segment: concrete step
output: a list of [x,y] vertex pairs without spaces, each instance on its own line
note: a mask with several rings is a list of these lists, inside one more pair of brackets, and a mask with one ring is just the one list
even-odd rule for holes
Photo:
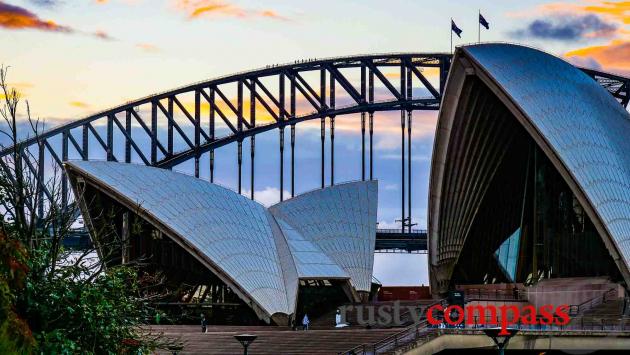
[[[161,333],[165,336],[179,338],[184,344],[184,350],[179,354],[242,354],[242,346],[234,339],[234,335],[244,333],[258,335],[257,339],[249,348],[251,354],[336,354],[362,344],[371,344],[399,331],[399,329],[347,329],[296,331],[292,331],[285,328],[267,327],[221,327],[213,326],[209,328],[207,333],[202,333],[199,326],[156,326],[148,328],[154,333]],[[168,354],[167,350],[158,353]]]

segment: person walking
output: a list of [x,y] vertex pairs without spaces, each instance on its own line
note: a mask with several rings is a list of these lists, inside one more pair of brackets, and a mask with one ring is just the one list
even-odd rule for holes
[[302,320],[303,330],[308,330],[310,322],[310,321],[307,314],[305,314]]
[[202,333],[206,333],[207,331],[207,321],[204,314],[202,312],[201,317],[201,327]]

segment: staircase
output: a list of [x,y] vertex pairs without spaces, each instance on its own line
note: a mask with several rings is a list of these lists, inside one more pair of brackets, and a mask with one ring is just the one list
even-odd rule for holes
[[[415,312],[423,311],[436,301],[428,299],[426,300],[398,301],[401,308],[400,318],[403,324],[397,325],[393,324],[389,325],[372,325],[371,328],[386,328],[410,326],[413,322],[413,317],[408,307],[414,307]],[[371,303],[357,304],[351,309],[346,311],[345,322],[352,327],[366,327],[359,323],[359,313],[356,307],[365,307],[362,315],[363,319],[368,320],[367,307],[374,307],[374,316],[378,317],[379,307],[388,307],[392,310],[396,301],[381,301]],[[335,329],[335,320],[336,310],[332,310],[311,321],[310,326],[311,329]],[[352,305],[344,305],[347,307]]]
[[623,313],[624,299],[616,298],[617,299],[608,300],[601,304],[588,310],[584,311],[583,316],[585,317],[596,318],[594,317],[602,318],[621,317]]
[[[243,353],[243,347],[234,339],[234,335],[246,333],[259,336],[249,348],[249,353],[259,355],[292,354],[335,354],[363,343],[374,343],[401,330],[399,329],[344,329],[297,331],[287,330],[286,328],[258,326],[253,327],[223,326],[210,326],[207,333],[201,333],[200,326],[177,325],[173,326],[153,326],[149,328],[153,334],[161,333],[166,337],[179,338],[184,344],[184,349],[177,354],[204,354],[239,355]],[[170,354],[171,352],[163,350],[159,354]]]

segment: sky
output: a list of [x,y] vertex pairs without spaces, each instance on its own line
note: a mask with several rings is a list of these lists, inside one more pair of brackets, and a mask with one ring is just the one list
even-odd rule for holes
[[[527,44],[565,58],[574,64],[630,76],[630,1],[575,0],[571,1],[423,1],[321,0],[317,1],[159,0],[0,0],[0,64],[10,67],[9,81],[29,102],[33,116],[41,118],[51,126],[75,120],[130,100],[190,83],[241,71],[303,59],[386,52],[450,52],[450,18],[463,30],[461,39],[454,35],[453,45],[477,42],[479,10],[490,24],[490,30],[482,29],[480,41],[500,41]],[[375,125],[375,170],[379,183],[379,226],[396,228],[400,212],[399,160],[400,143],[397,129],[398,113],[378,115]],[[413,150],[413,200],[412,219],[425,229],[429,167],[437,112],[414,113]],[[424,255],[390,255],[376,254],[374,275],[386,285],[428,284],[427,261]],[[334,159],[344,162],[337,165],[335,176],[337,182],[360,179],[360,139],[357,115],[338,118]],[[278,159],[257,158],[256,195],[259,202],[268,205],[278,200]],[[319,124],[298,125],[297,171],[311,171],[319,162],[318,150],[307,147],[319,146]],[[233,188],[236,171],[233,157],[236,147],[227,147],[217,154],[217,182]],[[277,152],[277,133],[269,132],[256,139],[258,157]],[[318,187],[318,175],[298,180],[298,193]],[[182,166],[180,170],[189,172],[189,166]]]

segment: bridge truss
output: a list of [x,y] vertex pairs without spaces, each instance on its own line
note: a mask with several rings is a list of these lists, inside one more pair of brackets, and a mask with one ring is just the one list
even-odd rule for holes
[[[395,53],[391,54],[357,56],[305,61],[267,67],[208,80],[138,99],[47,131],[0,152],[0,167],[8,171],[16,156],[23,161],[24,171],[41,184],[38,212],[42,214],[47,201],[55,200],[45,183],[50,172],[60,169],[63,162],[69,159],[98,160],[133,162],[169,169],[192,160],[194,176],[200,177],[202,155],[207,155],[210,182],[215,182],[215,149],[231,144],[237,144],[237,192],[242,193],[245,187],[253,200],[255,188],[256,135],[273,130],[278,130],[279,182],[280,200],[285,199],[285,149],[290,149],[289,182],[291,196],[295,195],[295,159],[296,125],[302,122],[320,120],[321,162],[319,169],[321,188],[325,187],[327,166],[331,185],[335,183],[335,117],[349,114],[360,114],[361,146],[361,179],[374,179],[373,141],[375,112],[400,111],[401,153],[401,233],[412,233],[411,212],[412,204],[411,147],[413,112],[420,110],[438,110],[451,61],[451,55],[438,53]],[[608,90],[624,106],[628,106],[630,79],[590,70],[583,70]],[[243,143],[249,139],[249,188],[243,183]],[[61,203],[65,208],[71,201],[67,180],[64,175],[61,182]],[[327,162],[325,147],[327,122],[330,154]],[[288,147],[285,142],[286,128],[289,128]]]

